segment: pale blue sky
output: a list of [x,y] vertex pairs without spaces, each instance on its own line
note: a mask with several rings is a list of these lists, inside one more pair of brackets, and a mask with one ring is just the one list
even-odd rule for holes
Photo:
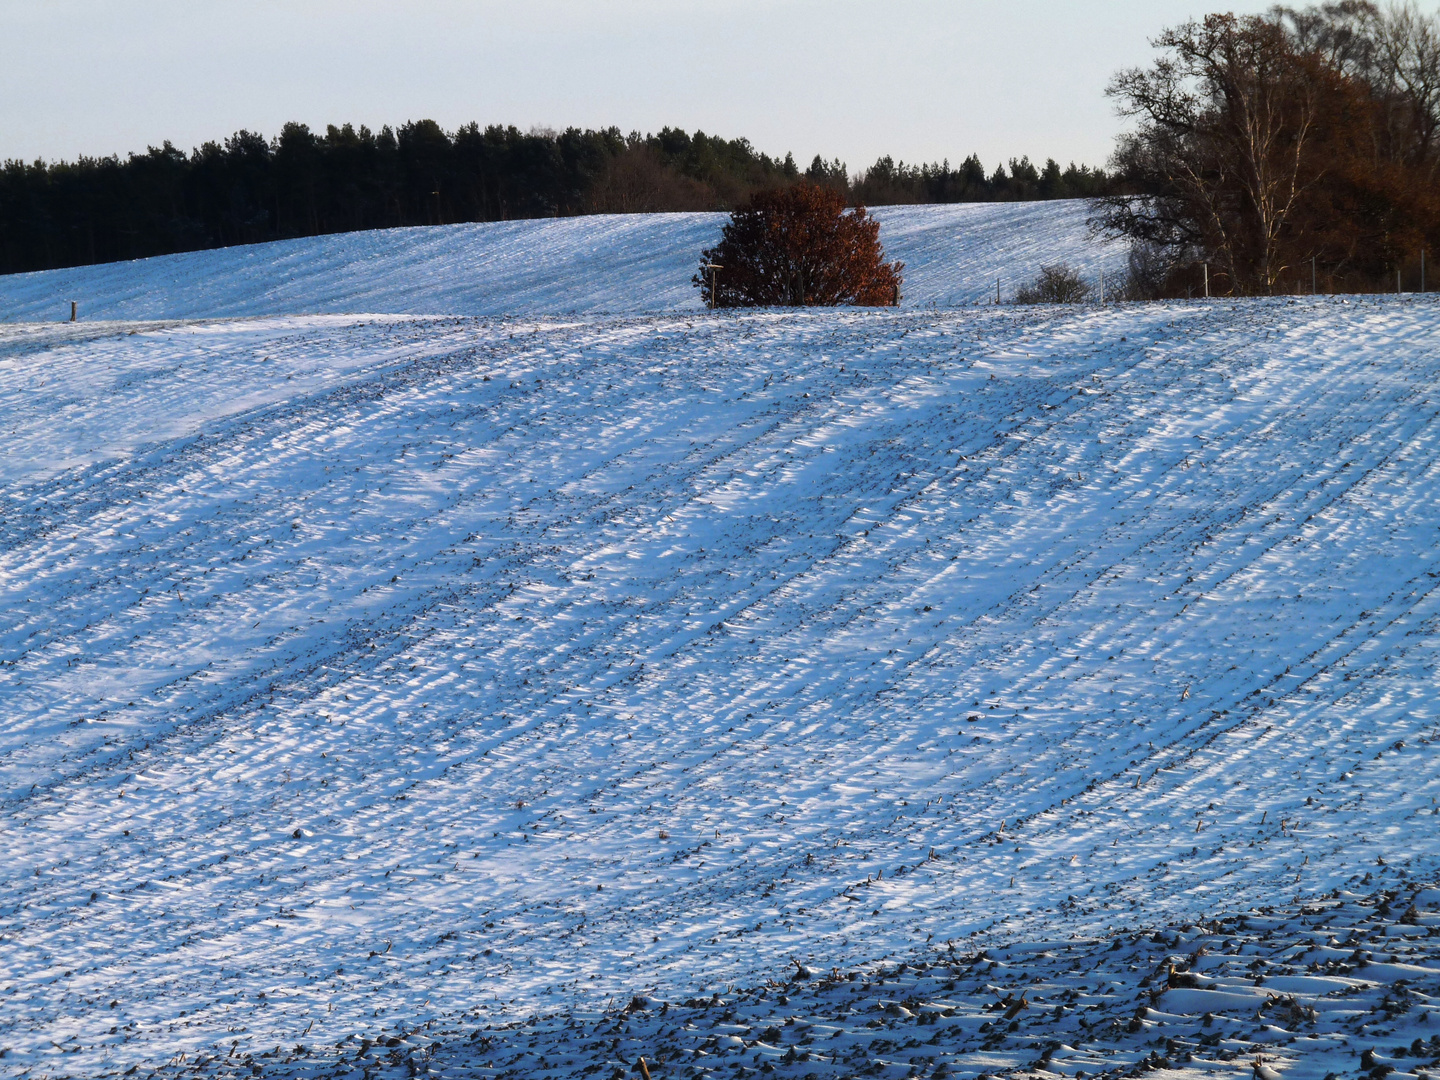
[[285,120],[385,124],[429,116],[450,129],[470,120],[532,126],[608,126],[649,131],[667,125],[749,138],[759,149],[808,161],[815,153],[842,157],[854,170],[886,152],[916,162],[979,153],[988,165],[1015,155],[1103,163],[1119,125],[1101,91],[1112,71],[1149,57],[1147,40],[1164,26],[1211,10],[1264,11],[1266,3],[1191,0],[893,0],[889,3],[805,0],[388,0],[0,0],[0,158],[52,158],[139,150],[168,138],[184,149],[243,127],[273,135]]

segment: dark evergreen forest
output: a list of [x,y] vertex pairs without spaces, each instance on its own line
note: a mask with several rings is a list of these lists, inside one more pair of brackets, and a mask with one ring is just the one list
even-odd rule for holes
[[652,135],[622,135],[618,129],[521,132],[514,127],[468,125],[450,134],[431,120],[373,131],[347,124],[318,133],[299,123],[287,124],[273,140],[245,130],[187,153],[169,143],[142,153],[55,163],[7,161],[0,170],[0,274],[45,269],[351,230],[586,214],[732,209],[760,190],[788,185],[803,176],[841,191],[849,202],[872,204],[1031,200],[1106,195],[1109,182],[1104,172],[1049,162],[1041,169],[1022,158],[988,172],[973,154],[956,169],[946,163],[910,166],[885,157],[853,178],[843,163],[816,158],[803,173],[788,153],[782,160],[756,151],[748,141],[668,129]]

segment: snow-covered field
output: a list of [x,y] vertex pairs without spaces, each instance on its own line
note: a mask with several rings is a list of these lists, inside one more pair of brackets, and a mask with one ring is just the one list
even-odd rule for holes
[[[374,312],[421,314],[493,315],[702,311],[698,291],[690,283],[703,249],[715,244],[726,214],[669,214],[592,217],[363,232],[31,274],[0,276],[0,321],[68,319],[71,299],[78,301],[81,319],[160,319],[255,315]],[[1005,295],[1035,276],[1041,264],[1064,261],[1093,277],[1121,274],[1127,261],[1123,247],[1099,245],[1088,236],[1084,201],[1044,203],[877,208],[887,257],[906,263],[905,306],[949,306],[992,300],[998,275]]]
[[759,987],[720,990],[673,1002],[638,995],[596,1008],[563,1009],[501,1024],[475,1025],[462,1019],[353,1034],[332,1046],[278,1046],[268,1051],[178,1055],[152,1076],[231,1079],[258,1073],[300,1078],[505,1077],[575,1078],[640,1074],[640,1060],[652,1076],[776,1075],[789,1077],[926,1076],[1136,1077],[1157,1071],[1162,1076],[1310,1080],[1363,1072],[1372,1076],[1423,1077],[1440,1068],[1440,1035],[1431,1019],[1440,989],[1440,891],[1405,889],[1338,897],[1147,933],[1016,943],[975,951],[937,944],[899,962],[825,971],[793,964]]
[[[1428,934],[1440,853],[1440,638],[1440,303],[1414,297],[1108,307],[474,317],[340,315],[0,326],[0,1075],[95,1077],[171,1061],[292,1075],[294,1045],[346,1049],[423,1026],[460,1033],[540,1013],[589,1018],[638,994],[674,1003],[782,977],[793,957],[822,971],[941,960],[978,977],[976,950],[1020,942],[1099,941],[990,978],[1001,989],[1100,967],[1121,929],[1184,927],[1258,905],[1310,904],[1337,889],[1415,899]],[[1338,995],[1405,978],[1407,1040],[1440,1029],[1433,940],[1402,949],[1408,974],[1329,971]],[[746,1034],[742,1056],[675,1057],[659,1075],[719,1065],[828,1076],[911,1066],[895,1047],[822,1069]],[[534,1027],[477,1038],[479,1075],[547,1076],[515,1050]],[[1075,1047],[1044,1060],[1067,1075],[1136,1065],[1139,1041],[1112,1059]],[[1287,1043],[1283,1066],[1319,1080],[1345,1045]],[[1332,918],[1340,944],[1394,934],[1352,900]],[[1254,1024],[1254,994],[1213,1009]],[[1032,1066],[996,1044],[991,1072]],[[453,1044],[395,1069],[457,1059]],[[1248,950],[1233,922],[1214,949]],[[1162,956],[1129,959],[1146,976]]]

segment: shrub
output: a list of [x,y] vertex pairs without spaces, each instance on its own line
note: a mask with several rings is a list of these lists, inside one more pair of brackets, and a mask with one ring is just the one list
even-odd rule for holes
[[1128,255],[1127,272],[1117,298],[1133,301],[1150,301],[1162,298],[1166,295],[1167,286],[1175,275],[1184,269],[1181,263],[1185,253],[1181,250],[1170,249],[1156,243],[1142,240],[1132,243]]
[[1085,302],[1091,298],[1093,288],[1077,271],[1064,264],[1043,267],[1037,278],[1030,284],[1018,290],[1015,297],[1015,304],[1072,304]]
[[718,245],[703,252],[700,270],[692,280],[708,305],[716,307],[780,306],[891,306],[899,303],[903,263],[885,263],[878,223],[861,207],[847,213],[843,194],[806,180],[792,186],[757,193],[747,204],[734,211]]

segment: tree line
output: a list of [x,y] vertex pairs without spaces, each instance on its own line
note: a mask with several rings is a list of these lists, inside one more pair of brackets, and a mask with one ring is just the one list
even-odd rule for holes
[[1213,15],[1167,30],[1154,41],[1159,55],[1150,67],[1121,71],[1108,89],[1123,114],[1138,121],[1135,129],[1122,137],[1112,163],[1124,184],[1103,198],[1094,225],[1132,242],[1131,294],[1138,296],[1198,296],[1208,272],[1211,291],[1238,295],[1415,289],[1424,253],[1440,249],[1440,18],[1407,3],[1382,8],[1364,0],[1341,0],[1303,9],[1279,7],[1262,16]]
[[734,209],[758,192],[808,179],[842,193],[848,202],[909,203],[1047,199],[1098,195],[1108,189],[1104,172],[1049,162],[1039,169],[1023,158],[988,173],[974,155],[953,170],[948,163],[910,166],[885,157],[852,178],[843,162],[817,158],[802,172],[791,155],[772,158],[746,141],[667,128],[655,135],[623,134],[618,130],[532,130],[471,124],[450,133],[429,119],[373,131],[363,126],[329,126],[322,134],[295,122],[270,139],[246,130],[186,153],[169,142],[141,153],[49,163],[8,161],[0,168],[0,273],[46,269],[352,230],[587,214]]

